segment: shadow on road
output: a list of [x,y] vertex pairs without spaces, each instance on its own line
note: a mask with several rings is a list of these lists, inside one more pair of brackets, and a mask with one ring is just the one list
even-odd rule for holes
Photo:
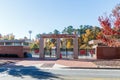
[[5,72],[5,73],[14,77],[17,77],[24,78],[24,76],[29,76],[36,79],[61,79],[56,75],[54,74],[44,70],[40,69],[36,68],[38,67],[30,66],[18,66],[14,64],[16,63],[11,64],[13,65],[6,64],[1,67],[5,67],[4,68],[0,68],[0,73]]

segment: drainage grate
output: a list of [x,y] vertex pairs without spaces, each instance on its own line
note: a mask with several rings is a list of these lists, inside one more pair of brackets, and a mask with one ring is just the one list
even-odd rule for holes
[[45,63],[40,67],[47,68],[52,68],[53,67],[55,63]]

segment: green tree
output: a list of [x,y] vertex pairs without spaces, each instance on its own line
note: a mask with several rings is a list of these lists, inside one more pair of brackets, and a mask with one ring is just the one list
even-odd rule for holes
[[36,37],[36,39],[39,39],[41,35],[42,34],[37,34]]
[[51,32],[47,33],[50,34],[54,34]]
[[60,34],[60,32],[56,29],[52,32],[55,34]]
[[69,26],[66,28],[65,26],[65,28],[62,32],[63,34],[67,34],[65,33],[69,34],[73,34],[74,30],[73,26]]
[[92,30],[94,37],[94,39],[97,39],[97,35],[100,33],[101,29],[99,27],[95,26],[90,30]]
[[32,43],[30,46],[31,50],[34,50],[39,49],[39,45],[35,44],[37,43]]

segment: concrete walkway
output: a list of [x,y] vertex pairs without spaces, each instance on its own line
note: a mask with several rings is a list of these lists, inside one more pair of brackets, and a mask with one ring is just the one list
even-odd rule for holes
[[97,64],[96,66],[92,61],[86,60],[65,60],[61,59],[57,60],[35,60],[27,59],[29,60],[25,59],[8,59],[4,60],[0,60],[0,61],[7,62],[7,64],[2,65],[5,66],[11,67],[16,66],[34,66],[38,68],[48,68],[51,69],[49,68],[53,69],[66,68],[97,68]]

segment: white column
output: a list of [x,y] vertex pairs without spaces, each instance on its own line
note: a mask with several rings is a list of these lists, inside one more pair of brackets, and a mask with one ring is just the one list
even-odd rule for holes
[[76,38],[73,38],[73,45],[74,45],[73,49],[74,55],[74,59],[78,59],[78,37],[76,35]]
[[40,59],[44,59],[44,38],[40,38],[40,46],[39,50],[40,52],[39,51]]
[[4,46],[6,46],[6,43],[4,41]]
[[12,46],[15,46],[15,43],[13,41]]
[[22,42],[21,45],[24,46],[24,42]]

